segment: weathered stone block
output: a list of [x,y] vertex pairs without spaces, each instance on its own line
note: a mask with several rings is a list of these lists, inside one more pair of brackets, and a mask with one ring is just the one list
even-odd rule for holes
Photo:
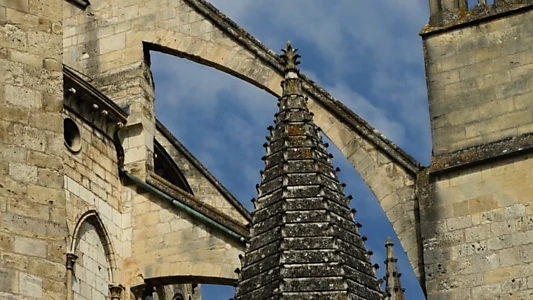
[[14,25],[9,24],[5,24],[0,33],[0,41],[6,48],[10,49],[14,49],[22,51],[26,51],[28,42],[27,37],[27,33],[20,28]]
[[101,39],[100,44],[100,54],[103,54],[111,52],[120,50],[126,48],[126,34],[124,33],[120,33],[114,35],[105,37]]
[[34,183],[37,179],[37,168],[38,167],[19,163],[10,163],[9,166],[9,175],[16,181],[18,181],[22,183]]
[[8,269],[2,269],[4,268],[0,269],[0,288],[1,286],[3,292],[7,293],[7,297],[11,293],[18,294],[20,289],[19,288],[18,277],[19,279],[19,272],[14,270]]
[[0,26],[6,25],[5,24],[7,20],[7,11],[6,7],[4,7],[0,6]]
[[19,277],[20,283],[20,293],[25,296],[33,297],[37,298],[41,298],[43,294],[43,290],[42,283],[43,279],[42,278],[30,275],[31,274],[20,273]]
[[28,108],[38,108],[42,107],[42,96],[39,92],[29,89],[17,86],[7,84],[5,87],[5,93],[6,103],[16,106]]

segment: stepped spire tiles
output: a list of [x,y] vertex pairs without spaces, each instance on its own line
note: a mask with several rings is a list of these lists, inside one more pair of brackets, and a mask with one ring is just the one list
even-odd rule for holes
[[309,112],[299,76],[297,51],[289,42],[281,57],[285,67],[282,96],[279,100],[279,110],[275,117],[275,125],[269,128],[270,135],[265,146],[267,153],[264,158],[265,166],[263,171],[250,230],[250,241],[245,253],[237,287],[235,300],[286,299],[302,300],[325,299],[358,299],[379,300],[383,297],[366,249],[352,216],[349,197],[345,197],[344,190],[331,163],[331,157],[321,139],[318,128],[313,122],[313,115]]

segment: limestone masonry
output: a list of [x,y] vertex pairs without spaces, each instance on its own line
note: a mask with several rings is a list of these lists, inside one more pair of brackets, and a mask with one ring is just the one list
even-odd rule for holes
[[[163,299],[200,300],[200,284],[236,285],[236,299],[404,299],[391,240],[387,241],[386,277],[378,281],[367,251],[348,207],[350,198],[345,196],[317,132],[321,131],[337,146],[365,181],[388,217],[406,254],[428,300],[477,299],[533,299],[533,103],[533,0],[481,0],[470,9],[466,0],[429,0],[430,20],[421,32],[425,60],[433,151],[430,166],[423,166],[295,68],[296,55],[289,46],[282,57],[271,51],[204,0],[0,0],[0,299],[96,300]],[[253,215],[156,119],[154,107],[155,96],[149,53],[152,49],[225,71],[280,98],[280,111],[266,150],[265,167]],[[326,253],[331,260],[326,265],[318,255]]]

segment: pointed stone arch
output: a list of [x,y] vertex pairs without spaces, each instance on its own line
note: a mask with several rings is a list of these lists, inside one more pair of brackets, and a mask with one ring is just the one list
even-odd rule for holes
[[114,249],[111,240],[110,236],[101,218],[96,210],[89,210],[80,216],[74,228],[74,230],[71,236],[70,246],[69,244],[68,253],[74,254],[78,245],[79,241],[80,234],[80,230],[85,223],[92,225],[95,229],[101,241],[110,267],[108,271],[109,281],[110,283],[117,279],[118,275],[117,261]]

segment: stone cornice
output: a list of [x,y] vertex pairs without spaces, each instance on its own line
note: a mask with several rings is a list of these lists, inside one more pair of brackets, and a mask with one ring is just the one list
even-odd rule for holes
[[75,71],[67,66],[64,66],[63,70],[64,84],[64,106],[78,115],[107,135],[108,137],[112,137],[115,130],[119,127],[123,126],[127,121],[128,114],[119,107],[111,100],[75,73]]
[[[408,154],[380,133],[363,119],[340,102],[336,100],[326,91],[310,79],[301,73],[300,78],[302,79],[304,92],[314,99],[322,106],[348,127],[358,132],[363,137],[372,143],[405,169],[415,176],[422,168],[421,164]],[[274,52],[261,43],[226,16],[212,5],[204,0],[183,0],[189,5],[198,12],[207,18],[234,40],[243,46],[252,53],[259,59],[270,66],[281,76],[283,73],[283,68],[280,57]]]
[[529,153],[533,151],[533,134],[525,134],[521,136],[514,137],[490,143],[461,150],[451,153],[432,157],[429,172],[432,174],[440,173],[454,170],[469,166],[483,164],[497,159],[501,160],[502,158],[525,153]]

